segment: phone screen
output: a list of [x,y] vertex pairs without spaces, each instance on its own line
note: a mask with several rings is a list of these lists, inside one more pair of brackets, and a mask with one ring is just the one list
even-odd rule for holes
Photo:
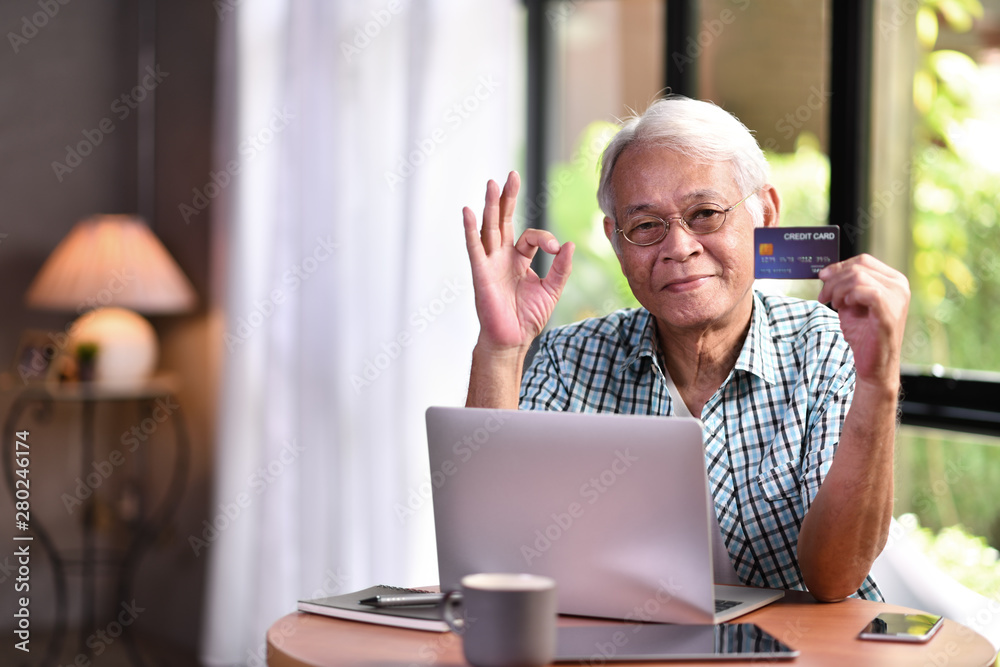
[[923,613],[917,614],[893,613],[882,613],[870,622],[861,632],[859,636],[864,639],[917,642],[927,642],[937,631],[944,620],[941,616]]

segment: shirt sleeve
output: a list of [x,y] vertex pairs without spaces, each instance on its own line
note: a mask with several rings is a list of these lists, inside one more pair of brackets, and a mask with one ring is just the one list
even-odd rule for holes
[[551,331],[542,335],[538,349],[522,378],[519,401],[519,410],[539,410],[566,411],[570,403],[570,393],[561,378],[560,365],[557,355],[555,333]]
[[[841,334],[837,332],[833,341],[829,340],[830,334],[820,336],[816,346],[822,353],[817,376],[817,398],[807,432],[808,447],[803,463],[803,502],[807,512],[830,468],[841,437],[844,421],[852,403],[856,384],[856,372],[852,352]],[[885,601],[870,573],[860,587],[851,597],[877,601]]]
[[841,435],[844,421],[853,399],[856,380],[856,373],[851,350],[839,332],[827,332],[820,335],[811,343],[810,356],[814,356],[813,372],[809,380],[812,397],[806,432],[806,440],[801,472],[803,509],[808,510],[831,466]]

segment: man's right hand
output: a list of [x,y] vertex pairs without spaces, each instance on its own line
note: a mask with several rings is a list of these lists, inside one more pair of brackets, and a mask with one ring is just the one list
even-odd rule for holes
[[[480,333],[474,354],[467,406],[516,408],[520,381],[521,365],[533,339],[541,332],[552,313],[569,276],[574,247],[572,243],[559,244],[554,235],[544,230],[528,229],[515,242],[513,217],[520,181],[517,172],[511,172],[501,194],[498,184],[490,179],[488,183],[481,231],[472,210],[466,207],[463,212],[466,241],[471,264],[477,312],[480,322]],[[543,280],[529,267],[539,247],[556,257]]]
[[[466,240],[471,263],[477,311],[481,328],[478,345],[490,351],[505,352],[520,348],[526,352],[532,341],[542,330],[551,315],[569,276],[574,245],[570,242],[561,246],[551,232],[527,228],[515,244],[513,216],[520,183],[518,173],[511,171],[501,194],[496,181],[488,181],[482,228],[478,229],[475,214],[467,206],[463,211]],[[529,266],[539,248],[556,256],[546,277],[542,280]]]

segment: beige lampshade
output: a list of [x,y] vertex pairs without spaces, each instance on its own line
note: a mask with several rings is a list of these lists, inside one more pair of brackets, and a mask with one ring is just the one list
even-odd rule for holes
[[190,282],[159,240],[139,217],[127,215],[98,215],[79,221],[51,254],[29,288],[25,298],[29,306],[39,308],[80,312],[104,306],[118,306],[149,314],[176,313],[192,309],[196,301],[196,294]]

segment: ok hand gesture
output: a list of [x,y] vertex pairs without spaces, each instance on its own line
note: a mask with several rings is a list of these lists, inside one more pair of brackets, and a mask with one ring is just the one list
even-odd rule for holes
[[[513,217],[520,181],[517,172],[510,172],[502,193],[494,180],[488,182],[481,231],[477,225],[475,214],[468,206],[463,209],[465,234],[471,265],[477,311],[481,328],[477,346],[481,353],[525,353],[533,340],[542,330],[551,315],[569,276],[574,247],[572,243],[560,244],[551,232],[528,228],[515,243]],[[539,248],[556,256],[545,278],[541,279],[529,266]]]

